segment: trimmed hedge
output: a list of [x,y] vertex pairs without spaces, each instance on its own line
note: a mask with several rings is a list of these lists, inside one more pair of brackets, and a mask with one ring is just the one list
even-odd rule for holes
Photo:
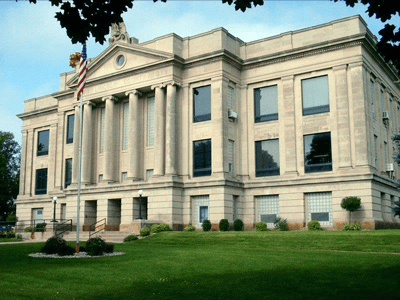
[[267,225],[265,222],[259,222],[255,224],[255,227],[256,231],[266,231],[268,230]]
[[212,225],[210,221],[208,220],[204,220],[202,225],[203,231],[210,231],[212,227]]
[[236,219],[233,224],[233,227],[235,231],[243,231],[244,229],[244,224],[242,220],[240,219]]
[[219,227],[220,231],[229,231],[229,221],[226,219],[221,219],[219,223]]

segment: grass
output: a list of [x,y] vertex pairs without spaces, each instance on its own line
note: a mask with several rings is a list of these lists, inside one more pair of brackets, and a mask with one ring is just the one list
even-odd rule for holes
[[0,238],[0,243],[5,242],[18,242],[23,240],[19,238],[18,238]]
[[43,244],[0,245],[0,299],[192,299],[379,299],[399,299],[400,229],[356,232],[214,232],[166,232],[153,235],[145,239],[123,244],[116,244],[115,251],[126,251],[124,256],[81,259],[40,259],[28,257],[27,253],[38,252]]

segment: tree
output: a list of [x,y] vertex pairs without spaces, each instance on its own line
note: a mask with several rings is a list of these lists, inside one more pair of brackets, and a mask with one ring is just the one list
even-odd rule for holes
[[6,132],[0,131],[0,221],[4,216],[15,212],[14,200],[15,200],[18,194],[19,186],[20,152],[20,147],[14,139],[14,135],[10,132]]
[[349,218],[349,223],[351,223],[351,212],[356,211],[361,207],[361,199],[358,197],[345,197],[347,198],[343,198],[341,203],[341,207],[346,210],[349,211],[350,215]]
[[397,206],[392,209],[392,210],[394,214],[395,218],[396,216],[400,217],[400,200],[397,201],[393,203]]
[[[55,17],[60,23],[61,27],[66,29],[68,37],[71,39],[72,43],[83,43],[89,38],[90,34],[94,37],[96,42],[103,44],[108,33],[112,23],[117,23],[122,22],[122,13],[133,7],[133,0],[72,0],[68,1],[58,0],[49,0],[52,5],[60,8],[60,11],[56,13]],[[400,32],[398,27],[392,24],[386,24],[384,28],[378,32],[382,37],[378,43],[378,50],[388,63],[390,60],[399,71],[400,69],[400,59],[398,55],[400,48]],[[345,1],[346,5],[352,7],[359,2],[368,7],[366,11],[370,17],[374,16],[384,22],[389,21],[393,15],[400,14],[400,5],[398,1],[386,0],[333,0],[334,2]],[[234,4],[235,10],[240,10],[244,12],[254,6],[262,6],[265,0],[220,0],[229,5]],[[38,0],[28,0],[32,3],[36,3]],[[165,3],[168,0],[159,0]],[[157,2],[158,0],[153,0],[153,2]]]

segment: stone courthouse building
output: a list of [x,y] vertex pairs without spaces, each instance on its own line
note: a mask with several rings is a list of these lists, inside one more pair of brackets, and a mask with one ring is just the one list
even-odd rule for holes
[[[317,219],[326,228],[340,228],[350,215],[339,206],[343,197],[358,196],[363,200],[361,210],[353,214],[353,220],[362,221],[367,228],[377,228],[397,222],[390,209],[400,196],[396,183],[400,175],[393,158],[396,149],[391,137],[400,130],[400,91],[395,82],[399,80],[396,70],[378,55],[375,48],[376,40],[359,15],[316,26],[246,43],[222,28],[184,38],[173,33],[142,43],[128,35],[122,22],[114,28],[107,48],[96,57],[89,60],[86,86],[83,101],[81,224],[88,225],[106,217],[107,225],[128,232],[139,217],[139,199],[141,217],[149,222],[167,223],[176,230],[190,223],[199,228],[206,218],[216,225],[222,218],[243,220],[247,228],[252,228],[256,222],[265,221],[270,228],[276,216],[288,220],[291,229],[302,229],[310,219]],[[56,218],[76,221],[77,207],[79,116],[77,89],[78,73],[74,71],[61,74],[61,89],[53,94],[25,101],[25,111],[18,116],[23,120],[22,162],[19,195],[16,201],[18,219],[23,220],[51,220],[53,216],[53,196],[57,197]]]

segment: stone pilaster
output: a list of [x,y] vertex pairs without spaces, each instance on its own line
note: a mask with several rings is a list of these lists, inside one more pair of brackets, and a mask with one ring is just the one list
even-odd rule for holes
[[92,146],[93,142],[92,133],[92,108],[93,104],[89,101],[84,103],[83,120],[82,146],[82,184],[88,184],[92,183]]
[[34,145],[34,136],[35,132],[33,129],[29,129],[27,133],[26,160],[26,167],[25,171],[28,176],[26,176],[25,195],[30,196],[32,196],[33,192],[32,191],[32,185],[33,187],[32,179],[35,175],[35,171],[33,168],[33,157],[35,152],[34,152],[36,147]]
[[166,175],[176,175],[176,147],[175,149],[176,141],[176,91],[177,83],[173,82],[169,82],[167,85],[166,108],[166,121],[165,144],[165,154],[166,152],[165,171]]
[[165,153],[165,98],[163,89],[162,85],[151,86],[155,91],[155,137],[154,150],[155,148],[154,155],[154,176],[163,176],[165,173],[165,165],[164,163]]
[[28,131],[26,130],[22,130],[22,138],[21,157],[21,162],[20,175],[19,194],[20,196],[25,195],[26,174],[26,168],[25,170],[26,162],[27,151],[27,147],[28,139],[27,141],[28,135]]
[[49,152],[48,173],[48,179],[47,192],[55,190],[54,189],[55,183],[55,177],[56,161],[57,153],[59,150],[57,146],[57,131],[58,125],[53,123],[50,127],[49,146]]
[[73,184],[77,184],[78,182],[79,162],[79,150],[80,130],[80,110],[79,105],[75,105],[74,110],[75,108],[74,125],[74,140],[73,149],[72,170],[72,178],[71,183]]
[[62,187],[64,186],[62,181],[64,168],[63,167],[64,153],[63,146],[65,142],[64,138],[65,138],[64,134],[65,126],[65,113],[60,111],[57,115],[58,124],[57,133],[57,145],[58,147],[56,156],[55,160],[55,180],[54,191],[57,192],[61,191]]
[[107,182],[111,182],[115,181],[115,163],[116,165],[115,158],[114,147],[115,141],[114,122],[113,118],[114,114],[114,102],[118,99],[112,96],[108,96],[101,99],[106,102],[105,109],[105,128],[104,151],[104,168],[103,181]]
[[129,128],[128,151],[128,155],[129,159],[128,166],[128,171],[127,178],[133,180],[141,180],[140,169],[140,147],[139,149],[140,142],[140,126],[139,121],[140,117],[139,98],[141,94],[138,90],[133,90],[125,93],[125,95],[129,96]]

